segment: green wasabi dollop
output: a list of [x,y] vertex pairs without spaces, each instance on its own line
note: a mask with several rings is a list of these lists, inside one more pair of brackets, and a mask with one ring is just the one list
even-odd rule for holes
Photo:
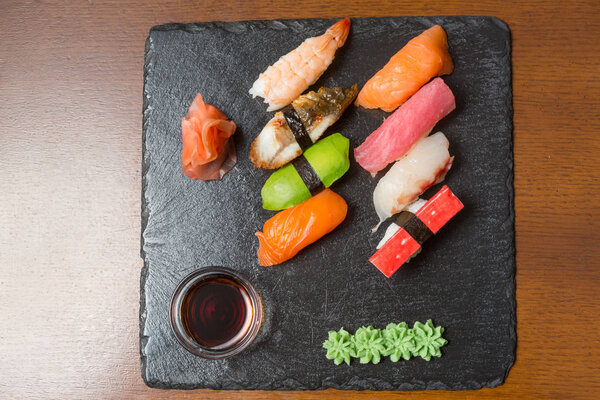
[[425,324],[416,321],[411,329],[405,322],[388,324],[384,330],[375,329],[371,326],[361,327],[352,335],[342,328],[337,332],[329,331],[329,339],[324,342],[323,346],[327,351],[326,357],[338,365],[345,361],[349,366],[352,358],[359,358],[362,364],[370,363],[378,364],[383,356],[389,357],[392,362],[397,362],[401,359],[408,360],[413,357],[419,356],[429,362],[432,357],[441,357],[440,348],[446,344],[447,340],[442,337],[445,328],[438,326],[434,326],[430,318]]
[[[306,150],[303,155],[315,171],[326,189],[349,170],[349,140],[339,133],[335,133],[319,141]],[[310,198],[311,194],[292,163],[290,163],[276,171],[267,179],[261,191],[263,208],[275,211],[282,210],[297,205]]]
[[418,355],[427,361],[429,361],[431,357],[441,357],[441,353],[440,348],[448,342],[442,336],[444,329],[442,326],[435,327],[430,319],[424,324],[417,321],[414,325],[412,330],[415,338],[415,347],[412,355]]
[[385,346],[386,348],[385,355],[389,357],[392,362],[397,362],[402,358],[405,360],[409,360],[413,354],[415,347],[415,342],[412,330],[408,328],[407,324],[404,321],[398,324],[390,323],[383,332],[385,340]]
[[323,348],[327,349],[326,358],[333,360],[336,365],[346,362],[349,366],[350,364],[351,357],[356,357],[356,352],[352,336],[345,330],[342,327],[338,332],[332,331],[329,332],[329,338],[323,344]]
[[375,365],[379,363],[384,352],[385,352],[384,339],[379,329],[375,329],[371,326],[359,328],[356,332],[353,339],[356,349],[356,356],[360,358],[360,363],[365,364],[371,362]]

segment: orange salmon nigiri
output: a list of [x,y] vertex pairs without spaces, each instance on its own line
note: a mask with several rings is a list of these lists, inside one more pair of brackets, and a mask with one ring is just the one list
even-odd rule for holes
[[284,262],[294,257],[300,250],[313,243],[334,229],[345,219],[347,211],[347,204],[343,198],[329,189],[326,189],[317,195],[296,206],[277,213],[264,224],[263,231],[255,233],[259,240],[258,258],[261,266],[273,266]]
[[390,59],[388,63],[369,80],[358,94],[356,105],[368,108],[380,108],[387,112],[391,112],[404,102],[433,77],[452,73],[454,66],[448,50],[446,33],[441,26],[435,25],[411,40],[398,52]]
[[183,148],[182,155],[182,172],[191,178],[202,180],[211,180],[220,179],[236,165],[237,159],[234,145],[229,139],[236,131],[236,124],[232,121],[228,121],[226,115],[215,106],[204,103],[202,96],[198,94],[190,107],[188,112],[182,121]]

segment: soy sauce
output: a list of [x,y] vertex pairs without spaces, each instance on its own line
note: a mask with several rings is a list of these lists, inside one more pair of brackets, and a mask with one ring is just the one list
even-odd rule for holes
[[227,277],[217,277],[208,278],[199,282],[189,289],[182,302],[181,309],[181,318],[184,328],[190,337],[203,347],[211,349],[218,349],[233,346],[243,338],[249,330],[253,314],[252,304],[249,294],[243,286]]

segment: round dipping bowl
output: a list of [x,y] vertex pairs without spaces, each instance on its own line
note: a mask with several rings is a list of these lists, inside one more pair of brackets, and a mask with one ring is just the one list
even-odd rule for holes
[[222,267],[208,267],[197,270],[186,277],[177,287],[172,297],[170,305],[170,324],[176,338],[184,348],[193,354],[208,359],[220,359],[236,355],[248,347],[257,335],[261,325],[263,316],[262,303],[257,291],[248,279],[236,271]]

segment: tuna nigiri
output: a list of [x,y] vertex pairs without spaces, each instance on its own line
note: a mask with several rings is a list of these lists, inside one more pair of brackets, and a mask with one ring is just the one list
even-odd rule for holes
[[233,121],[229,121],[226,115],[215,106],[204,103],[202,96],[198,94],[190,107],[188,112],[182,121],[182,131],[183,147],[181,159],[182,159],[182,172],[191,178],[202,180],[211,180],[220,179],[233,168],[237,161],[234,143],[229,140],[236,130],[236,125]]
[[280,264],[294,257],[300,250],[313,243],[334,229],[345,219],[347,211],[347,204],[343,198],[329,189],[326,189],[319,194],[296,206],[280,212],[271,218],[264,224],[263,231],[255,233],[259,240],[258,259],[261,266],[270,266]]
[[378,183],[374,191],[373,198],[376,211],[381,223],[391,216],[403,210],[420,196],[426,190],[431,186],[442,181],[452,165],[453,160],[448,151],[449,143],[443,132],[438,132],[417,142],[406,155],[405,157],[396,162]]
[[453,93],[441,78],[437,78],[423,87],[398,109],[376,130],[359,146],[354,151],[355,159],[362,167],[374,176],[377,172],[383,169],[390,163],[400,158],[420,139],[429,133],[436,123],[455,109],[455,99]]
[[277,110],[289,104],[310,86],[314,84],[332,62],[334,58],[336,50],[344,45],[350,29],[350,20],[346,18],[331,26],[322,36],[308,38],[298,47],[282,57],[265,71],[259,75],[249,92],[254,97],[258,96],[264,98],[269,105],[267,111]]
[[441,26],[435,25],[411,40],[398,52],[390,59],[388,63],[369,80],[361,90],[356,101],[357,105],[367,108],[380,108],[385,111],[391,112],[417,91],[420,87],[436,76],[450,74],[454,67],[448,49],[446,33]]
[[251,145],[250,158],[255,168],[276,169],[290,162],[319,139],[326,129],[337,121],[356,96],[357,88],[355,85],[347,89],[322,87],[316,92],[312,91],[295,99],[289,107],[282,111],[276,113],[274,117],[269,121]]

